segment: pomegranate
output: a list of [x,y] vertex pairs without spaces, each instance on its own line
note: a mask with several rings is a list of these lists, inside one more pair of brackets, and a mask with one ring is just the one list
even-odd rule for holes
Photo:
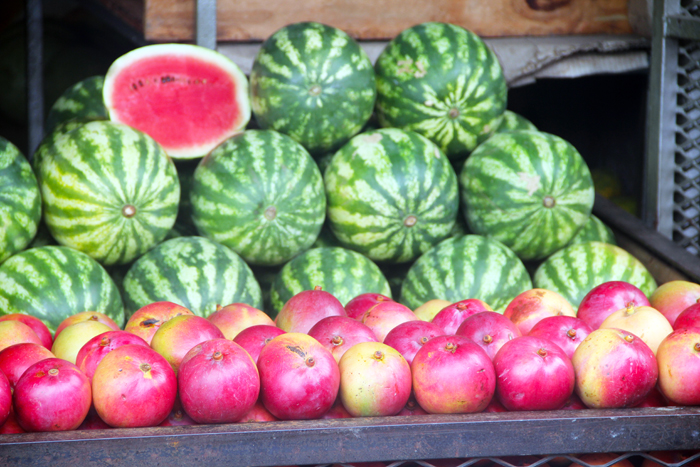
[[289,299],[284,305],[280,311],[276,319],[276,325],[281,329],[287,332],[298,333],[307,333],[317,322],[326,317],[331,316],[347,316],[344,307],[337,298],[328,292],[323,291],[320,286],[316,286],[313,290],[302,291]]
[[700,327],[700,302],[695,304],[691,305],[681,312],[677,317],[673,325],[673,329],[676,330],[684,328]]
[[483,411],[493,397],[496,384],[496,377],[493,363],[484,350],[470,339],[457,335],[435,337],[424,345],[417,353],[411,365],[413,389],[417,402],[427,413],[471,413]]
[[79,427],[88,414],[91,402],[91,393],[90,384],[87,378],[74,364],[59,358],[50,358],[39,361],[28,368],[16,384],[14,391],[14,406],[16,419],[20,426],[27,432],[74,430]]
[[452,304],[444,308],[437,313],[431,322],[437,325],[443,329],[445,335],[454,335],[461,324],[468,317],[480,312],[487,311],[493,311],[489,305],[478,299],[466,299]]
[[602,323],[609,315],[618,310],[625,308],[630,304],[637,306],[649,306],[649,301],[644,293],[637,287],[630,283],[622,281],[610,281],[601,284],[590,290],[584,297],[579,305],[576,316],[584,321],[594,330],[598,329]]
[[206,319],[199,316],[183,314],[172,318],[161,325],[154,335],[151,341],[151,348],[163,356],[177,374],[181,362],[187,352],[199,343],[213,339],[224,338],[223,334],[216,326]]
[[286,333],[274,338],[262,348],[258,360],[261,385],[261,399],[266,408],[276,417],[282,420],[295,420],[319,418],[330,409],[337,397],[340,380],[338,365],[330,352],[311,336],[299,333]]
[[91,383],[96,367],[105,355],[118,347],[131,344],[149,347],[149,345],[140,337],[125,331],[107,331],[94,337],[82,346],[76,357],[76,364],[81,371],[86,375]]
[[416,317],[421,320],[430,322],[440,311],[451,304],[449,301],[441,299],[433,299],[424,303],[418,307],[413,311]]
[[318,322],[309,330],[308,335],[314,338],[331,352],[337,363],[344,353],[355,344],[362,342],[377,342],[376,336],[370,328],[358,321],[349,317],[339,316],[331,316],[322,319]]
[[275,421],[279,420],[271,414],[265,407],[259,399],[253,406],[251,410],[238,420],[238,423],[260,422]]
[[371,329],[379,342],[383,342],[386,336],[392,329],[401,324],[410,321],[419,320],[409,308],[399,303],[393,302],[381,302],[369,309],[362,317],[360,321]]
[[422,409],[418,403],[413,395],[408,398],[409,399],[404,407],[397,415],[400,416],[426,415],[429,413]]
[[184,410],[181,403],[179,396],[177,396],[174,403],[170,413],[163,422],[161,422],[159,426],[187,426],[198,425]]
[[469,317],[461,324],[455,335],[466,337],[470,339],[483,348],[492,361],[500,348],[507,342],[521,335],[517,327],[508,319],[504,316],[496,312],[491,312],[487,311],[478,313]]
[[700,328],[685,328],[674,331],[662,341],[658,348],[657,357],[659,371],[658,386],[662,394],[674,405],[700,405],[700,388],[697,383],[700,379]]
[[575,350],[578,346],[592,330],[586,322],[578,318],[567,316],[554,316],[545,318],[538,322],[530,331],[528,335],[549,340],[554,343],[563,350],[569,359],[572,358]]
[[13,389],[8,379],[2,371],[0,371],[0,426],[4,425],[10,416],[12,409],[12,401]]
[[673,332],[673,328],[666,318],[659,312],[653,308],[648,306],[638,306],[630,305],[625,308],[616,311],[609,315],[601,324],[599,328],[614,328],[628,331],[643,340],[651,349],[655,355],[659,345],[664,338]]
[[27,325],[19,321],[13,320],[9,320],[0,322],[0,351],[15,344],[26,343],[32,343],[42,345],[42,341],[32,329]]
[[0,322],[4,321],[13,320],[19,321],[30,327],[37,335],[40,339],[44,347],[50,350],[53,342],[53,337],[48,327],[40,319],[33,316],[20,313],[11,313],[6,315],[0,316]]
[[505,408],[511,411],[520,410],[554,410],[561,409],[574,391],[574,369],[568,356],[555,344],[548,340],[531,336],[523,336],[505,343],[498,352],[493,361],[498,380],[496,391],[499,400]]
[[333,406],[320,418],[325,419],[331,419],[348,418],[352,418],[352,416],[345,408],[342,404],[340,397],[338,397],[335,402]]
[[217,311],[207,317],[207,319],[218,327],[222,332],[225,338],[230,340],[234,339],[237,334],[247,328],[256,325],[274,325],[274,321],[266,314],[262,311],[258,309],[245,304],[235,303],[223,307],[217,306]]
[[93,376],[93,402],[99,417],[112,427],[139,427],[156,426],[163,422],[171,411],[177,394],[177,378],[170,364],[159,354],[150,348],[139,345],[130,344],[119,347],[108,353],[98,365]]
[[392,299],[384,295],[376,293],[366,293],[357,296],[350,300],[344,307],[348,317],[355,319],[360,319],[368,309],[380,302],[385,301],[393,301]]
[[0,371],[6,375],[12,388],[14,388],[17,382],[28,367],[39,361],[49,358],[56,358],[53,354],[42,345],[34,343],[19,343],[6,348],[0,352]]
[[154,334],[160,327],[164,323],[177,316],[186,315],[195,315],[191,311],[183,306],[167,301],[159,301],[144,306],[135,312],[128,320],[125,326],[124,330],[142,338],[150,345]]
[[568,316],[575,317],[576,313],[573,308],[564,297],[555,292],[544,289],[531,289],[520,294],[511,301],[506,308],[503,314],[513,322],[523,336],[527,335],[534,325],[542,319],[546,317],[555,316]]
[[260,381],[255,364],[248,353],[239,345],[232,341],[222,338],[202,342],[191,349],[182,360],[177,377],[181,403],[187,414],[198,423],[231,423],[237,421],[252,409],[258,397],[260,389]]
[[105,423],[99,416],[94,408],[95,407],[91,407],[86,417],[81,424],[76,430],[84,430],[107,429],[111,429],[112,427]]
[[700,284],[684,281],[670,281],[658,287],[649,298],[650,306],[657,310],[664,315],[673,326],[677,317],[687,308],[700,300]]
[[64,328],[54,341],[51,351],[58,358],[64,359],[74,364],[76,363],[77,355],[82,347],[89,341],[96,336],[105,332],[112,330],[108,325],[96,320],[84,320],[68,326]]
[[417,320],[415,321],[409,321],[401,324],[392,329],[385,337],[384,343],[400,352],[410,366],[415,355],[420,349],[424,345],[433,338],[439,336],[444,335],[443,329],[433,323]]
[[411,373],[410,366],[399,352],[385,344],[378,342],[363,342],[355,345],[345,353],[338,364],[340,372],[340,398],[343,405],[353,417],[396,415],[403,409],[409,398],[411,391]]
[[572,361],[576,375],[576,393],[588,408],[609,408],[632,407],[640,403],[656,384],[658,375],[657,361],[649,346],[636,336],[629,332],[617,329],[597,329],[587,336],[575,351]]
[[286,332],[274,326],[264,325],[255,325],[257,326],[252,326],[240,332],[232,341],[236,343],[246,350],[256,364],[257,364],[260,352],[266,344],[276,337],[285,333]]
[[117,323],[104,313],[88,311],[77,313],[66,318],[59,324],[54,335],[54,341],[66,327],[82,322],[87,321],[99,322],[104,324],[113,330],[119,330],[121,329]]

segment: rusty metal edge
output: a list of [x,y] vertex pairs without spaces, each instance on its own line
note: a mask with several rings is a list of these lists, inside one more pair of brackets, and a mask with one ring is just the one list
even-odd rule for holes
[[101,465],[178,466],[205,465],[315,465],[337,463],[528,455],[544,455],[598,452],[627,452],[700,449],[700,407],[492,413],[367,418],[145,428],[0,435],[0,465],[96,466]]

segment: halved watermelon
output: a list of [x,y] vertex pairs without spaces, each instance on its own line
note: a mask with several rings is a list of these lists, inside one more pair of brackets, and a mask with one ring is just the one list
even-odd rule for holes
[[206,48],[187,44],[157,44],[134,49],[113,62],[105,77],[103,95],[110,119],[131,126],[148,134],[161,144],[170,157],[177,159],[189,159],[203,156],[226,139],[243,129],[250,119],[250,108],[247,79],[238,66],[224,55]]

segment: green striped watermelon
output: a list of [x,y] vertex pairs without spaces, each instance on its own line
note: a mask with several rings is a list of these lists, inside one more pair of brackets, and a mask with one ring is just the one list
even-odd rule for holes
[[201,237],[179,237],[164,242],[137,260],[126,274],[123,283],[126,312],[128,318],[141,307],[156,301],[171,301],[187,308],[197,315],[206,317],[215,311],[217,305],[225,306],[232,303],[245,303],[258,309],[262,307],[261,290],[250,269],[238,255],[226,247],[211,240]]
[[104,268],[94,260],[85,254],[67,247],[55,246],[44,246],[23,251],[13,256],[0,266],[0,314],[22,313],[34,316],[42,320],[53,333],[64,319],[74,314],[86,311],[94,311],[104,313],[116,322],[121,328],[124,324],[124,308],[118,289]]
[[509,110],[506,110],[503,115],[503,119],[495,132],[500,132],[516,130],[537,130],[536,126],[531,122],[527,119],[521,115]]
[[312,245],[317,238],[325,217],[326,201],[321,174],[315,162],[302,146],[289,137],[271,130],[249,130],[224,142],[203,159],[195,171],[191,192],[194,223],[201,234],[234,250],[248,263],[269,266],[283,264]]
[[485,301],[496,311],[502,313],[510,301],[519,294],[532,288],[532,282],[522,262],[513,252],[496,240],[476,235],[466,235],[445,240],[421,256],[410,269],[402,285],[401,302],[413,310],[431,299],[443,299],[453,303],[464,299],[475,298]]
[[324,247],[309,250],[293,259],[285,265],[275,279],[271,289],[271,298],[275,316],[286,302],[293,296],[302,291],[312,289],[317,286],[321,286],[323,290],[332,294],[344,305],[350,300],[359,294],[372,292],[391,296],[391,292],[388,282],[376,264],[361,254],[341,247]]
[[311,248],[328,247],[342,247],[341,243],[333,233],[330,227],[327,217],[316,240],[313,244]]
[[46,123],[46,132],[50,133],[60,124],[76,118],[85,119],[105,119],[108,117],[106,108],[103,99],[103,94],[104,76],[99,75],[87,78],[75,84],[69,88],[58,98],[49,111]]
[[40,221],[38,225],[37,232],[31,242],[27,245],[26,249],[35,248],[43,246],[52,245],[56,245],[58,244],[54,238],[51,235],[48,229],[43,221]]
[[592,241],[597,241],[614,245],[617,244],[614,233],[611,228],[602,222],[598,217],[591,215],[584,225],[576,234],[569,244],[570,245],[578,243],[582,243]]
[[335,154],[324,174],[330,226],[336,237],[346,246],[364,254],[373,260],[397,263],[414,259],[448,236],[454,224],[459,205],[457,178],[448,160],[436,145],[417,133],[392,128],[366,132],[354,137]]
[[38,182],[40,182],[40,172],[39,167],[46,154],[52,150],[56,140],[65,134],[93,121],[99,120],[101,119],[90,119],[76,118],[59,124],[50,132],[46,134],[32,156],[31,161],[32,168],[34,172]]
[[434,141],[449,158],[462,159],[499,127],[506,106],[507,88],[501,67],[496,56],[477,35],[458,26],[444,23],[429,22],[418,25],[405,30],[390,42],[378,58],[375,67],[377,83],[377,112],[379,123],[385,127],[389,126],[415,131]]
[[469,229],[476,234],[491,236],[509,247],[522,259],[527,260],[544,258],[568,244],[590,216],[595,194],[589,169],[577,150],[568,142],[556,136],[538,131],[515,130],[496,134],[477,148],[467,160],[460,175],[461,194]]
[[614,245],[600,242],[587,242],[572,245],[554,254],[541,264],[534,275],[534,287],[547,289],[558,293],[565,297],[572,306],[576,309],[585,295],[592,289],[602,283],[610,281],[623,281],[628,282],[640,288],[645,295],[650,296],[657,286],[655,280],[643,264],[628,252]]
[[53,237],[61,244],[84,252],[106,265],[129,263],[162,241],[175,222],[180,194],[180,188],[175,167],[170,159],[155,141],[144,133],[124,125],[107,121],[94,121],[58,136],[42,158],[38,168],[44,211],[44,219]]
[[372,114],[376,95],[376,87],[373,67],[367,55],[355,40],[339,29],[313,22],[302,22],[286,26],[276,32],[264,42],[254,61],[250,77],[252,111],[261,128],[275,130],[288,135],[301,144],[313,154],[321,154],[335,149],[361,130]]
[[41,197],[36,178],[29,164],[17,147],[5,138],[0,137],[0,263],[26,247],[32,240],[36,234],[41,217]]

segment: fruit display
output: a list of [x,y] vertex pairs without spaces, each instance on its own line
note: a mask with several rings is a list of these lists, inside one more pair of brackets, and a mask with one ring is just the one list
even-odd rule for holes
[[60,125],[68,121],[76,119],[108,119],[108,114],[103,99],[104,76],[99,75],[87,78],[79,82],[67,89],[52,105],[47,116],[46,123],[46,133],[50,133]]
[[[506,85],[496,56],[475,34],[452,25],[431,22],[408,29],[391,42],[374,67],[356,42],[338,29],[316,23],[297,23],[282,28],[265,42],[248,79],[227,58],[195,46],[172,44],[142,47],[115,61],[105,78],[101,97],[105,113],[92,106],[101,82],[99,75],[69,89],[52,109],[50,130],[29,164],[17,155],[23,169],[8,179],[35,179],[38,217],[27,215],[30,195],[11,193],[7,219],[19,220],[19,231],[0,240],[0,286],[0,433],[272,422],[283,428],[288,420],[488,413],[494,423],[502,412],[603,409],[699,404],[697,354],[700,350],[700,284],[680,281],[658,285],[643,263],[615,244],[615,233],[592,214],[593,186],[589,169],[575,148],[561,137],[540,131],[524,117],[506,110]],[[60,246],[30,246],[39,221]],[[0,219],[4,219],[3,197],[14,185],[0,184]],[[252,110],[258,128],[246,127]]]

